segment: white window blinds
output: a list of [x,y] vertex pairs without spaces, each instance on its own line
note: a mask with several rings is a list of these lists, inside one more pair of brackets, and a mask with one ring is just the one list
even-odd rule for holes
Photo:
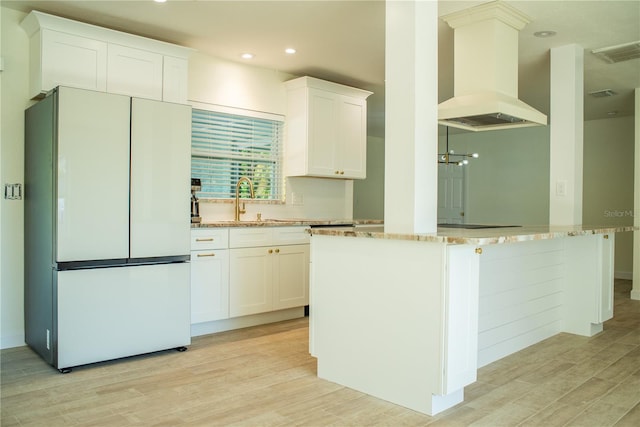
[[[283,125],[282,121],[250,117],[194,108],[192,114],[192,177],[201,179],[202,190],[197,195],[201,198],[213,198],[220,199],[235,198],[235,189],[238,179],[243,176],[249,177],[254,185],[256,199],[283,200],[283,182],[281,162],[282,131]],[[249,187],[243,183],[241,190],[240,197],[249,197]]]

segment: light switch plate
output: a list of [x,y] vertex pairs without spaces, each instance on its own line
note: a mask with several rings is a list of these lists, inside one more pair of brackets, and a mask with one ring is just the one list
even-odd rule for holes
[[22,198],[22,188],[20,183],[17,183],[13,184],[5,184],[4,189],[4,197],[5,199],[14,200],[21,200]]

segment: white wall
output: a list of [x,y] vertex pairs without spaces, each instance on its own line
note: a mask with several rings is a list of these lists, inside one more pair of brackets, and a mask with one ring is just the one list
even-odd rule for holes
[[[633,225],[634,191],[634,116],[588,121],[584,125],[583,225]],[[631,279],[633,268],[633,233],[625,232],[616,234],[615,261],[615,269],[616,277]]]
[[357,219],[384,219],[384,157],[385,153],[384,138],[369,136],[367,140],[367,178],[364,180],[354,180],[354,198],[353,217]]
[[[19,24],[26,14],[0,6],[1,27],[0,31],[1,53],[5,63],[5,70],[0,73],[1,110],[0,114],[1,126],[0,174],[2,183],[24,183],[24,110],[33,102],[28,99],[28,39]],[[281,82],[294,77],[279,72],[222,61],[196,53],[190,58],[189,89],[189,98],[195,101],[280,114],[284,114],[286,98]],[[24,345],[23,296],[23,202],[1,199],[0,204],[1,237],[0,256],[0,348]],[[353,182],[346,180],[296,178],[287,180],[285,189],[289,195],[296,193],[298,202],[294,205],[289,197],[286,204],[264,204],[248,203],[245,218],[255,218],[256,212],[261,212],[264,218],[351,218],[353,210]],[[204,219],[233,219],[233,203],[203,203],[201,211]]]
[[[0,74],[1,111],[0,116],[0,145],[1,149],[0,166],[1,183],[24,183],[24,109],[32,103],[28,100],[28,40],[26,34],[18,25],[25,14],[0,6],[0,38],[1,50],[0,55],[4,58],[5,68]],[[0,227],[1,245],[0,264],[0,348],[24,345],[23,294],[23,200],[5,200],[3,197],[0,201],[1,222]]]

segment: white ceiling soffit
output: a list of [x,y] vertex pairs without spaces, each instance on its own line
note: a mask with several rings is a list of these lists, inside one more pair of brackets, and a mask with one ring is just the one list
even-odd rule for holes
[[439,124],[474,131],[494,130],[528,126],[547,125],[547,119],[545,115],[518,99],[518,32],[531,21],[527,16],[502,1],[494,1],[443,16],[442,19],[454,29],[454,97],[439,104],[438,109]]

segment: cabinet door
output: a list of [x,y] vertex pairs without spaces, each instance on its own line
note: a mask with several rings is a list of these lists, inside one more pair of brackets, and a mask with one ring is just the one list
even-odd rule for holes
[[339,139],[337,143],[337,149],[336,166],[341,177],[347,178],[362,179],[366,178],[366,104],[364,101],[348,97],[341,97],[341,102],[337,103],[338,111],[337,118]]
[[229,318],[229,257],[228,250],[210,250],[208,251],[191,251],[191,324]]
[[273,273],[273,309],[281,309],[304,306],[309,304],[309,245],[290,245],[288,246],[279,246],[275,250]]
[[443,267],[446,272],[444,286],[444,297],[442,303],[445,308],[444,313],[442,336],[443,355],[442,378],[441,390],[442,394],[449,394],[477,380],[478,350],[478,321],[479,299],[479,271],[480,259],[473,245],[448,245],[446,249],[447,253],[447,261]]
[[33,67],[31,95],[35,96],[48,91],[60,85],[65,86],[102,91],[106,91],[107,53],[107,44],[103,42],[43,28],[40,41],[37,34],[31,42],[31,59],[34,64],[40,63],[42,67]]
[[113,93],[119,93],[142,98],[161,100],[163,83],[163,59],[161,54],[109,43],[108,50],[107,91]]
[[336,155],[336,147],[338,140],[338,126],[336,122],[337,118],[337,97],[333,93],[310,89],[309,94],[308,165],[308,175],[333,177],[339,176],[339,171],[335,163]]
[[188,96],[188,63],[186,59],[167,56],[164,56],[163,61],[163,76],[162,99],[167,102],[186,103]]
[[272,286],[273,249],[265,247],[258,248],[230,249],[230,316],[235,317],[265,312],[272,310],[272,301],[273,297]]

